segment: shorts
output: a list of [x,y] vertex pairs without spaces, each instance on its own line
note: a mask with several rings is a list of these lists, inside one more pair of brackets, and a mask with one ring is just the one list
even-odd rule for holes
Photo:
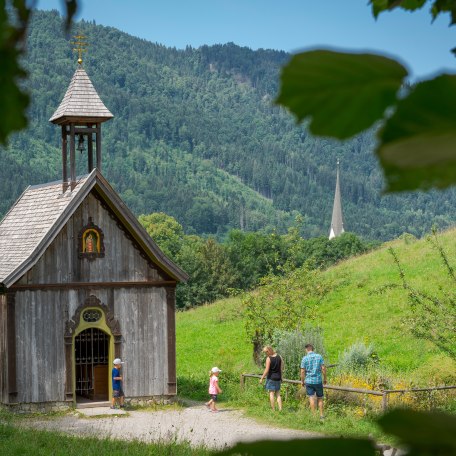
[[278,380],[267,379],[266,382],[265,386],[266,390],[271,391],[280,391],[281,386],[281,382],[282,381]]
[[323,398],[324,395],[323,390],[323,384],[321,383],[319,384],[305,384],[306,390],[306,392],[308,396],[312,396],[316,395],[319,398]]
[[213,401],[216,402],[217,400],[217,396],[218,398],[217,394],[211,394],[210,396]]
[[117,398],[124,397],[124,393],[122,388],[119,390],[113,390],[113,395],[112,393],[113,398]]

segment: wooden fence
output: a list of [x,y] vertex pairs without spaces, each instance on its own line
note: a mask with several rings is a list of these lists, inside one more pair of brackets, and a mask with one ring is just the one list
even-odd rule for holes
[[[382,396],[382,410],[386,411],[388,407],[389,397],[391,394],[419,392],[429,392],[439,390],[445,390],[456,389],[456,385],[450,386],[445,386],[422,388],[401,389],[383,390],[378,391],[372,390],[332,385],[324,385],[324,388],[328,390],[334,390],[367,395]],[[260,379],[262,375],[256,374],[241,374],[240,381],[241,390],[245,388],[245,378],[256,378]],[[286,383],[298,385],[301,385],[301,381],[295,380],[283,379],[281,383]]]

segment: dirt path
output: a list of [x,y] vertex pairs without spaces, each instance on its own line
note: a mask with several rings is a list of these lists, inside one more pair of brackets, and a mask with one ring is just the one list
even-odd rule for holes
[[[227,446],[231,446],[240,441],[251,441],[263,439],[281,439],[304,438],[315,436],[315,433],[279,428],[259,423],[245,416],[238,410],[221,409],[219,413],[211,413],[204,406],[198,405],[177,410],[161,411],[130,411],[127,416],[106,415],[101,417],[83,418],[74,415],[70,415],[50,420],[30,420],[27,425],[34,428],[59,431],[75,435],[84,436],[107,437],[116,439],[137,440],[148,442],[167,441],[188,442],[193,446],[205,446],[211,448],[223,448]],[[98,415],[97,410],[92,409],[92,414]],[[107,409],[100,409],[99,413],[105,413]]]
[[[87,409],[71,415],[44,420],[36,419],[25,420],[21,423],[25,426],[37,429],[58,431],[73,435],[126,440],[137,440],[149,443],[154,442],[187,442],[196,447],[204,446],[211,449],[220,449],[233,446],[238,442],[245,442],[269,439],[282,440],[317,437],[316,433],[280,428],[258,422],[243,415],[241,410],[221,409],[219,413],[210,413],[203,405],[193,405],[186,408],[154,411],[129,411],[128,413],[111,410],[109,408]],[[383,456],[393,456],[392,450],[387,450]],[[394,456],[399,456],[404,453],[400,450]],[[87,416],[83,416],[80,412],[84,412]]]

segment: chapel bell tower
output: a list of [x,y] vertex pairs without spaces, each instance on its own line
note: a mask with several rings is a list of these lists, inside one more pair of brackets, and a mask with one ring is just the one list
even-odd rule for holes
[[[76,150],[82,154],[87,149],[87,170],[89,174],[96,167],[100,172],[102,167],[101,140],[101,124],[114,117],[101,100],[82,65],[82,53],[86,51],[87,44],[83,35],[76,35],[74,44],[79,54],[78,65],[69,86],[61,103],[49,121],[62,127],[62,184],[64,193],[70,187],[71,192],[76,185]],[[68,143],[70,152],[69,165],[70,170],[68,176]],[[95,149],[96,165],[94,162],[94,141]]]

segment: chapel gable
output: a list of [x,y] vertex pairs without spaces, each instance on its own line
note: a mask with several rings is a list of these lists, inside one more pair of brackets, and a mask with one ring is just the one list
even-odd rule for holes
[[20,279],[19,284],[94,282],[119,282],[168,281],[172,280],[170,276],[151,260],[127,228],[103,200],[96,190],[92,190],[80,204],[35,265]]

